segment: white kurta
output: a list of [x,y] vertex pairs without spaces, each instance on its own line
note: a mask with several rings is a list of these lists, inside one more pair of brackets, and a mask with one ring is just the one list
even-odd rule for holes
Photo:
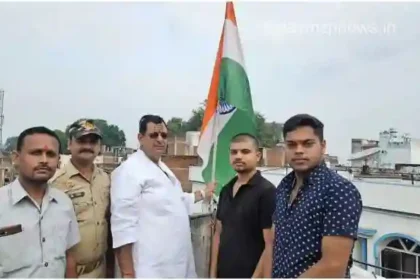
[[117,248],[133,242],[133,259],[136,278],[197,278],[195,267],[193,252],[189,219],[189,215],[194,201],[194,195],[190,193],[184,193],[180,183],[172,172],[163,162],[159,162],[159,166],[152,162],[140,149],[123,162],[111,175],[111,226],[113,241],[113,247]]

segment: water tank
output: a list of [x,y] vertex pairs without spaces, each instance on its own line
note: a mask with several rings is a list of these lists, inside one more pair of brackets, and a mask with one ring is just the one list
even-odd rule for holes
[[186,141],[189,146],[198,146],[199,141],[200,133],[199,131],[190,131],[186,132]]

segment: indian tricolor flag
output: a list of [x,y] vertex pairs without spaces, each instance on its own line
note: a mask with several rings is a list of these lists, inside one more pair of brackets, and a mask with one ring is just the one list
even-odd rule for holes
[[255,135],[256,131],[256,125],[249,82],[245,68],[243,55],[233,3],[229,1],[226,5],[226,11],[223,29],[221,36],[212,78],[202,125],[200,138],[197,152],[203,161],[203,170],[202,175],[206,183],[215,180],[219,183],[216,194],[219,194],[221,189],[235,174],[229,162],[229,148],[232,137],[239,133],[249,133]]

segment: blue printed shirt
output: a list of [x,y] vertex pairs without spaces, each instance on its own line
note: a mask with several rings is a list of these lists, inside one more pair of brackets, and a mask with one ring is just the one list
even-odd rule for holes
[[[293,203],[290,206],[290,196],[294,186],[295,177],[294,172],[287,175],[281,182],[276,191],[276,208],[274,214],[275,235],[272,278],[297,278],[321,259],[321,241],[324,236],[344,236],[357,239],[358,225],[362,210],[362,201],[360,193],[353,184],[323,164],[313,170],[300,189]],[[353,260],[350,255],[346,276],[349,272]]]

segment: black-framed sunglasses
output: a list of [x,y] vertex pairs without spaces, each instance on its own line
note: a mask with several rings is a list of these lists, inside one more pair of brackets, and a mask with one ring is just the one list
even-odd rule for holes
[[163,138],[161,139],[166,139],[168,135],[166,134],[168,133],[162,132],[152,132],[154,133],[150,133],[149,136],[152,139],[156,139],[160,136],[159,135]]

